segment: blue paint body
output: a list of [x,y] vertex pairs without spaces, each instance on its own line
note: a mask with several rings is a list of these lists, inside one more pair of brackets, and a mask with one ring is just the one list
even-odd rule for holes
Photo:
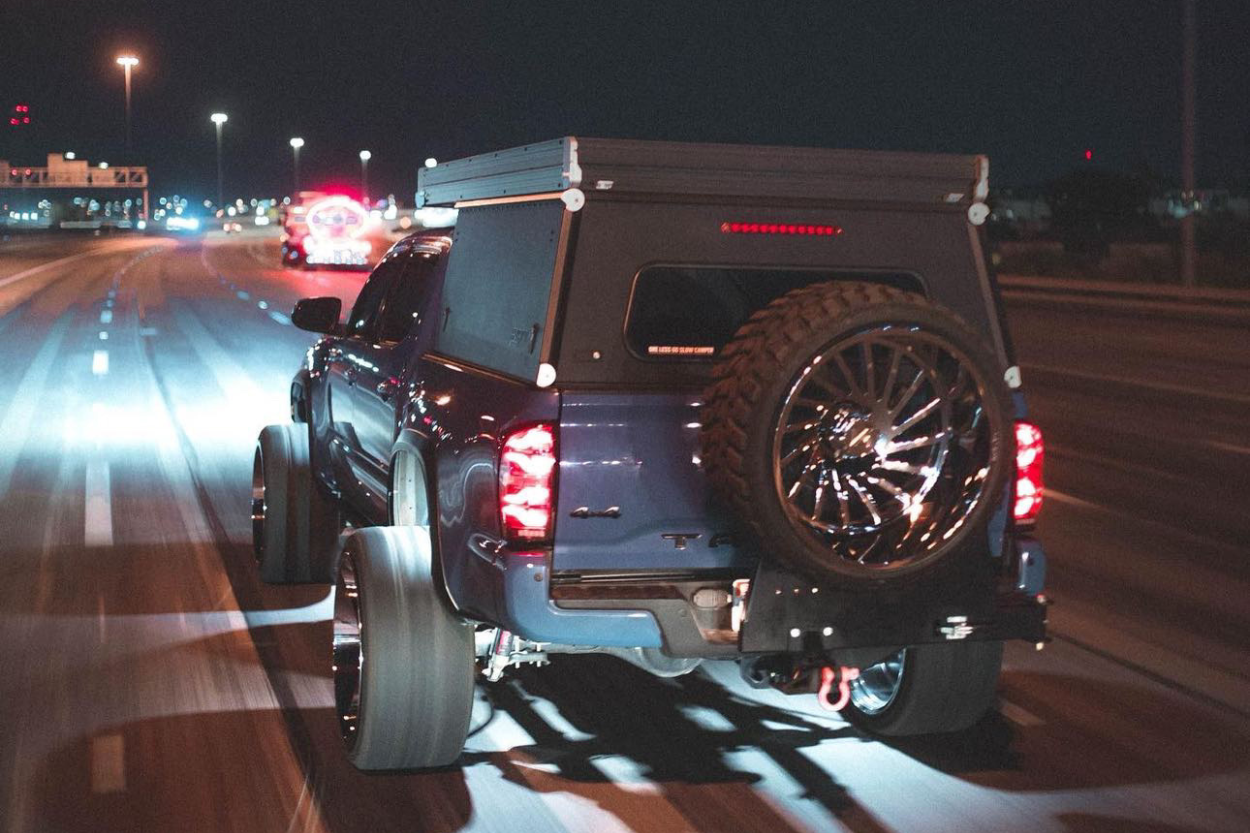
[[[700,401],[690,394],[630,394],[571,391],[562,395],[559,436],[560,456],[558,506],[554,560],[555,570],[630,570],[672,572],[688,570],[749,568],[755,560],[729,540],[733,526],[711,498],[700,458]],[[600,513],[619,507],[619,517],[575,517],[578,508]],[[686,536],[684,542],[662,536],[676,533]]]

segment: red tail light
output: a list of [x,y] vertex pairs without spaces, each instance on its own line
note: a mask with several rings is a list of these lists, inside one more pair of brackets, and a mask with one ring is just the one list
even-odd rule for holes
[[552,530],[552,516],[554,508],[555,438],[553,426],[543,424],[520,429],[506,436],[503,443],[499,471],[499,498],[501,523],[507,541],[530,543],[550,539]]
[[1016,423],[1016,479],[1013,497],[1013,517],[1017,526],[1032,524],[1036,519],[1043,501],[1043,479],[1042,474],[1044,454],[1044,445],[1042,433],[1035,425],[1022,421]]

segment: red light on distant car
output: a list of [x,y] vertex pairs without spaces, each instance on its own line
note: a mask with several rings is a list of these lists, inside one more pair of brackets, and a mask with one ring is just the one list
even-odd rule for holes
[[1028,525],[1035,521],[1042,505],[1043,497],[1043,480],[1042,473],[1044,454],[1044,443],[1041,431],[1031,423],[1021,421],[1016,423],[1015,433],[1016,439],[1016,478],[1013,496],[1013,517],[1017,525]]
[[554,500],[553,492],[556,461],[554,445],[555,438],[553,425],[542,424],[521,429],[505,436],[499,466],[499,507],[504,535],[511,542],[531,542],[548,539],[551,535]]
[[840,226],[811,224],[747,222],[728,221],[721,224],[720,228],[722,233],[729,234],[751,234],[801,236],[839,236],[844,232]]

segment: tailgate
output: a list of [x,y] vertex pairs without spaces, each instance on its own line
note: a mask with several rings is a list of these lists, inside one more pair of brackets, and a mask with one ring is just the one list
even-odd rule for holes
[[635,394],[569,391],[562,393],[559,451],[560,459],[553,568],[557,571],[609,571],[682,572],[690,570],[749,568],[755,561],[731,540],[732,523],[710,497],[700,459],[700,401],[692,394]]

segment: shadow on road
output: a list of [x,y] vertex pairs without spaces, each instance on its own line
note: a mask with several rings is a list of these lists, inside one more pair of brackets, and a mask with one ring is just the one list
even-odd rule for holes
[[1245,767],[1250,761],[1250,737],[1191,699],[1150,687],[1129,686],[1097,679],[1014,671],[1005,673],[1003,683],[1013,702],[1019,702],[1031,713],[1043,716],[1033,725],[1013,727],[998,713],[991,713],[965,735],[894,740],[889,745],[932,767],[985,787],[1016,792],[1034,792],[1177,782],[1205,778]]
[[[851,831],[885,831],[830,773],[802,752],[829,740],[857,740],[854,730],[809,720],[802,714],[739,698],[700,673],[672,679],[658,678],[611,658],[589,657],[557,658],[552,667],[538,671],[519,671],[511,681],[485,688],[491,703],[518,723],[535,741],[534,745],[514,748],[505,753],[466,753],[466,764],[484,760],[500,768],[506,778],[540,791],[569,792],[593,800],[633,830],[666,830],[655,799],[655,790],[683,817],[677,830],[794,830],[792,823],[752,788],[763,776],[749,767],[771,761],[799,784],[807,797],[816,800]],[[622,783],[601,765],[606,757],[624,759],[636,774],[634,784]],[[572,737],[554,727],[541,713],[545,700],[576,730]]]

